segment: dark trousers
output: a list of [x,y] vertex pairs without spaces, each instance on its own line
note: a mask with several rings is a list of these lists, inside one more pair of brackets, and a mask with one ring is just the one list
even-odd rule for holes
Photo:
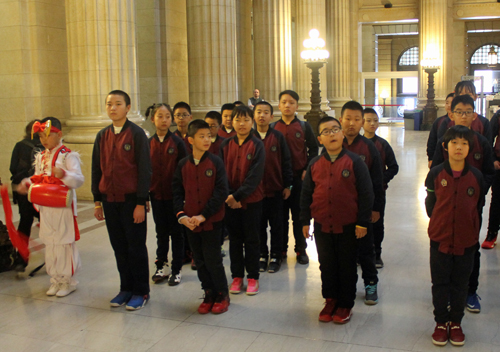
[[172,243],[172,271],[178,273],[182,268],[184,254],[184,241],[183,230],[174,213],[173,204],[172,200],[161,200],[151,199],[152,212],[155,223],[157,238],[157,245],[156,258],[158,262],[168,263],[169,240],[171,237]]
[[475,294],[478,288],[479,283],[480,267],[480,258],[481,254],[478,245],[475,251],[474,256],[474,260],[472,270],[469,279],[469,286],[468,293],[471,294]]
[[187,230],[187,236],[190,244],[197,270],[198,277],[201,282],[203,290],[218,293],[228,294],[228,285],[221,254],[220,238],[221,236],[221,229],[202,232],[194,232]]
[[358,260],[362,270],[362,277],[365,285],[372,285],[378,283],[378,272],[375,265],[374,235],[373,234],[373,225],[369,224],[366,235],[360,239],[358,239]]
[[491,189],[491,202],[489,212],[488,233],[498,233],[500,226],[500,170],[495,171],[495,175]]
[[283,213],[283,251],[286,252],[288,248],[289,219],[289,214],[291,211],[293,228],[293,233],[295,240],[295,246],[294,248],[295,252],[305,252],[307,245],[306,241],[302,233],[302,225],[300,221],[300,198],[302,186],[302,182],[301,175],[300,175],[293,178],[292,189],[290,197],[286,200],[284,200]]
[[262,200],[262,214],[260,230],[260,255],[267,258],[269,256],[267,229],[269,222],[270,230],[271,257],[281,259],[282,255],[283,237],[283,199],[282,192],[276,192],[275,197],[267,197]]
[[108,231],[111,244],[114,251],[118,269],[120,276],[120,291],[129,291],[136,295],[145,295],[149,293],[149,278],[148,255],[146,244],[147,228],[147,221],[138,224],[134,224],[133,213],[136,206],[136,201],[114,202],[102,201],[105,216],[106,226]]
[[[464,311],[467,295],[468,280],[472,269],[474,258],[474,254],[477,249],[477,245],[466,249],[464,255],[455,255],[445,254],[438,251],[438,246],[431,242],[430,253],[430,266],[431,272],[434,313],[436,323],[443,324],[449,322],[460,323],[464,315]],[[448,311],[448,302],[450,306],[450,311]]]
[[243,278],[245,275],[245,268],[247,272],[247,278],[252,279],[259,279],[259,257],[260,253],[259,234],[260,219],[262,212],[262,201],[247,204],[247,208],[233,209],[226,206],[226,222],[229,232],[229,247],[232,278]]
[[384,230],[385,232],[384,223],[385,206],[386,204],[384,200],[383,208],[380,212],[380,219],[376,222],[373,225],[374,242],[374,246],[376,257],[380,257],[381,255],[382,248],[381,247],[382,242],[384,238]]
[[39,214],[33,206],[33,205],[28,199],[26,195],[16,194],[16,198],[19,210],[20,220],[18,226],[18,231],[29,237],[30,237],[32,224],[35,217],[39,218]]
[[318,226],[315,222],[315,231],[316,244],[320,266],[322,285],[322,294],[324,298],[333,298],[338,300],[338,306],[344,308],[353,308],[356,295],[357,272],[356,261],[358,242],[355,235],[355,225],[345,226],[341,234],[324,233],[316,230]]

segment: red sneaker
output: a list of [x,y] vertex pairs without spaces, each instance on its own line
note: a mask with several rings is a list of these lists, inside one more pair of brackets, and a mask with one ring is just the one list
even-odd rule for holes
[[324,322],[330,322],[333,320],[333,316],[335,309],[335,308],[337,301],[336,299],[328,298],[327,298],[325,302],[325,306],[322,310],[319,315],[319,321]]
[[214,304],[214,301],[212,293],[209,291],[205,291],[204,300],[200,305],[198,308],[198,313],[201,314],[206,314],[210,312],[211,311]]
[[495,233],[488,233],[488,234],[481,246],[484,249],[492,249],[495,247],[497,240],[497,234]]
[[352,315],[352,309],[350,308],[346,308],[338,307],[335,312],[333,316],[333,322],[339,324],[344,324],[349,322]]
[[259,280],[253,279],[247,279],[248,283],[246,293],[248,295],[256,295],[259,291]]
[[215,314],[219,314],[223,313],[227,311],[230,304],[230,299],[228,294],[224,294],[220,293],[216,296],[215,302],[212,308],[212,313]]
[[465,336],[459,323],[453,323],[453,321],[450,325],[449,334],[449,339],[452,345],[457,346],[461,346],[465,344]]
[[438,346],[443,346],[447,344],[448,340],[448,331],[447,324],[441,324],[437,323],[433,334],[432,335],[432,343]]
[[234,278],[229,290],[230,293],[234,294],[238,294],[241,292],[243,284],[243,278],[239,278],[238,277]]

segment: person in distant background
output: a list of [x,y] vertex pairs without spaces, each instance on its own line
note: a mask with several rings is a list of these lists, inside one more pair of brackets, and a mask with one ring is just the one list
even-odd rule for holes
[[259,89],[254,89],[253,93],[253,97],[249,98],[247,104],[249,108],[253,109],[256,105],[258,103],[264,101],[260,96],[260,92]]

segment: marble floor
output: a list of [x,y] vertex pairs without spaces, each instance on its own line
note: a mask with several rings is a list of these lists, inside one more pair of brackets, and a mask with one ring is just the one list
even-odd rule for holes
[[[92,218],[93,204],[81,201],[79,219],[82,237],[78,244],[83,262],[77,291],[65,298],[52,298],[45,295],[50,280],[43,270],[32,278],[10,272],[0,274],[0,351],[240,351],[312,351],[363,352],[455,350],[454,346],[434,347],[430,338],[434,327],[431,299],[431,287],[428,260],[427,218],[424,207],[425,190],[423,185],[427,171],[425,151],[427,132],[407,131],[400,125],[382,126],[379,133],[393,145],[401,171],[389,185],[386,215],[386,238],[383,244],[385,267],[380,270],[379,305],[368,306],[363,303],[364,290],[360,280],[352,321],[344,326],[318,322],[318,314],[323,305],[320,288],[320,276],[314,242],[309,242],[310,265],[298,265],[291,250],[287,262],[277,274],[261,274],[259,295],[254,296],[232,295],[229,311],[221,315],[199,315],[196,310],[201,301],[202,293],[196,273],[184,266],[182,283],[176,287],[165,285],[151,285],[151,301],[140,311],[128,312],[123,308],[109,308],[109,300],[118,292],[118,276],[113,255],[104,225]],[[467,341],[462,351],[500,351],[500,301],[499,248],[488,251],[482,250],[480,286],[479,292],[483,309],[480,314],[465,313],[463,326]],[[34,227],[33,256],[28,270],[43,262],[43,251],[37,241]],[[155,232],[150,214],[148,243],[151,270],[155,257]],[[227,256],[224,261],[229,279],[229,260]],[[488,223],[486,206],[484,223]],[[486,236],[484,227],[480,239]]]

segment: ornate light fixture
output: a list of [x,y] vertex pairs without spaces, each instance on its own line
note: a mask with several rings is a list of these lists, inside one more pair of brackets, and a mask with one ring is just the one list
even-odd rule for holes
[[304,40],[303,46],[307,49],[301,52],[301,57],[304,61],[307,67],[311,69],[312,80],[311,85],[312,86],[311,93],[311,110],[305,115],[305,119],[309,121],[316,135],[317,133],[317,126],[321,118],[326,115],[321,109],[321,102],[319,76],[319,69],[326,63],[330,53],[324,49],[325,45],[325,41],[319,37],[319,31],[315,29],[310,29],[309,34],[310,38]]
[[440,68],[442,64],[441,60],[435,56],[434,56],[437,51],[429,48],[424,54],[424,58],[421,62],[421,66],[428,75],[428,83],[427,98],[427,102],[424,108],[424,114],[422,126],[422,129],[426,130],[430,130],[433,123],[436,120],[438,107],[435,103],[434,75]]
[[386,115],[385,109],[386,99],[389,98],[389,92],[388,94],[387,90],[383,90],[381,94],[380,95],[380,96],[383,100],[383,117],[387,116]]
[[487,61],[488,63],[488,67],[496,67],[498,62],[498,56],[493,45],[492,44],[488,53]]

